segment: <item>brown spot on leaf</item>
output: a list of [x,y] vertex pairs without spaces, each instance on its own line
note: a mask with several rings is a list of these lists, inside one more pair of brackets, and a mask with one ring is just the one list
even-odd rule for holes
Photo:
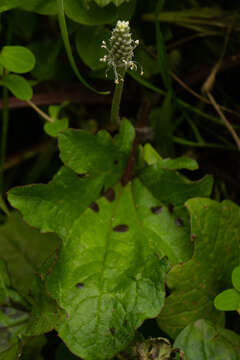
[[114,165],[116,165],[120,162],[118,160],[114,160]]
[[174,205],[170,203],[168,205],[168,211],[171,213],[175,212],[174,211]]
[[109,202],[113,202],[115,199],[115,193],[113,189],[111,188],[107,189],[105,192],[102,188],[101,195],[104,196]]
[[175,224],[179,227],[183,226],[184,224],[183,220],[180,218],[176,218],[175,220]]
[[151,209],[152,213],[158,215],[156,214],[160,214],[162,210],[162,206],[154,206],[156,207],[151,207]]
[[84,284],[81,282],[80,282],[75,285],[78,289],[80,289],[84,287]]
[[88,175],[85,173],[81,173],[76,175],[80,178],[84,178]]
[[90,207],[93,211],[97,213],[98,211],[99,213],[99,206],[96,202],[92,202],[94,203],[91,203]]
[[118,225],[112,229],[116,232],[119,232],[124,233],[122,232],[127,232],[129,229],[128,225],[123,224],[119,224],[121,225]]

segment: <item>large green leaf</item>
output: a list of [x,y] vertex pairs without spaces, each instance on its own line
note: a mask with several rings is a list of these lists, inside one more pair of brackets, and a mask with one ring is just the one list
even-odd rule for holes
[[55,249],[58,244],[58,238],[52,234],[43,235],[23,222],[18,213],[11,213],[6,223],[0,227],[0,251],[1,257],[6,261],[11,278],[13,286],[20,291],[26,293],[30,286],[36,272],[41,264]]
[[35,62],[35,58],[33,54],[28,48],[21,46],[5,46],[1,49],[0,56],[0,61],[1,65],[9,71],[12,72],[21,73],[25,73],[30,71],[34,68]]
[[64,7],[67,15],[73,20],[84,25],[97,25],[110,24],[115,23],[118,19],[125,20],[129,20],[132,16],[135,9],[136,1],[134,0],[124,3],[121,6],[117,7],[110,3],[107,7],[102,8],[98,6],[93,2],[87,4],[82,1],[68,0],[64,0]]
[[217,324],[222,325],[224,321],[224,315],[215,309],[213,302],[216,295],[223,290],[231,286],[231,274],[234,267],[239,264],[240,258],[239,245],[240,247],[240,214],[239,207],[230,201],[225,201],[221,204],[209,199],[196,198],[187,201],[186,205],[191,215],[191,236],[195,244],[193,258],[185,263],[174,266],[167,276],[167,284],[172,293],[167,297],[165,306],[159,318],[159,324],[162,329],[173,337],[177,335],[179,331],[191,322],[200,318],[204,318],[212,321]]
[[57,332],[74,354],[87,359],[109,359],[125,347],[133,337],[136,328],[147,318],[157,317],[162,307],[164,298],[164,276],[166,269],[166,261],[162,258],[161,243],[161,238],[144,228],[141,211],[138,214],[138,207],[146,206],[151,217],[157,216],[151,212],[151,207],[157,203],[146,199],[143,205],[141,201],[141,195],[142,187],[138,181],[123,188],[119,183],[113,190],[114,196],[110,199],[103,197],[86,210],[74,223],[60,251],[58,262],[47,280],[47,288],[51,295],[67,313],[69,317],[57,327]]
[[181,349],[184,353],[187,360],[238,360],[240,357],[240,336],[229,330],[227,330],[212,324],[208,321],[202,319],[196,321],[192,324],[189,325],[180,333],[175,341],[174,346]]
[[[99,201],[101,184],[95,180],[101,176],[80,178],[69,169],[63,168],[49,185],[41,185],[29,186],[12,190],[9,196],[11,203],[22,211],[27,221],[43,230],[58,231],[63,240],[59,255],[55,260],[47,279],[47,291],[69,315],[64,319],[54,316],[54,304],[47,304],[42,300],[35,302],[29,334],[37,334],[51,329],[53,323],[64,341],[75,354],[90,359],[97,356],[104,359],[109,358],[126,346],[133,336],[136,328],[147,318],[156,317],[159,313],[163,304],[164,292],[164,274],[167,266],[162,258],[166,254],[172,263],[184,262],[191,257],[191,247],[189,239],[183,227],[177,226],[173,215],[152,196],[138,179],[123,188],[120,184],[104,192]],[[128,142],[122,141],[127,137],[121,136],[115,140],[123,151],[129,147]],[[41,294],[37,294],[37,299],[41,299]]]

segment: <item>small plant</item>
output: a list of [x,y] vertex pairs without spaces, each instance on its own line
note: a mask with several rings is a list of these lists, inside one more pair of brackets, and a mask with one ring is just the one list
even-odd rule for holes
[[240,315],[240,266],[236,266],[238,267],[235,267],[232,273],[232,283],[234,287],[234,288],[229,289],[222,292],[218,295],[216,297],[214,301],[214,304],[217,309],[223,311],[234,311],[236,310]]

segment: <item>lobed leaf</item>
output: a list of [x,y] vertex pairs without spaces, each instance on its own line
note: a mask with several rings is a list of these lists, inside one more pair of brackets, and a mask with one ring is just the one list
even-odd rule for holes
[[224,314],[219,313],[214,307],[213,300],[217,294],[231,285],[230,279],[233,268],[239,263],[240,259],[239,249],[240,241],[240,214],[239,207],[230,201],[224,201],[220,204],[210,199],[204,199],[198,198],[187,201],[186,205],[191,217],[191,235],[195,243],[193,258],[185,263],[174,266],[169,273],[167,279],[167,284],[172,293],[167,297],[165,306],[158,320],[159,326],[174,338],[187,324],[200,318],[204,318],[213,322],[218,325],[223,325],[224,321]]

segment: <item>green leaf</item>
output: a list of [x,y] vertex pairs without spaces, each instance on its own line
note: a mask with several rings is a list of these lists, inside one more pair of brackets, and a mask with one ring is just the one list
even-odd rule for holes
[[83,26],[77,31],[75,42],[78,53],[84,63],[88,66],[93,70],[97,70],[105,68],[106,65],[102,62],[100,60],[106,52],[101,46],[103,40],[107,41],[110,36],[110,31],[103,27],[95,26],[89,27]]
[[218,295],[216,297],[214,301],[214,304],[217,309],[223,311],[234,311],[240,309],[240,293],[234,289],[229,289],[222,292]]
[[157,198],[167,205],[171,202],[176,207],[183,206],[184,203],[190,198],[201,196],[209,196],[212,189],[213,180],[211,176],[208,176],[198,181],[193,182],[182,176],[175,171],[174,170],[186,168],[192,170],[197,167],[195,161],[189,159],[185,160],[185,158],[178,158],[176,159],[166,159],[160,160],[152,165],[146,167],[140,172],[140,177],[144,184],[149,188],[156,198]]
[[69,123],[68,118],[61,118],[63,119],[58,119],[53,122],[50,123],[50,122],[44,124],[44,131],[49,135],[53,137],[57,137],[61,131],[62,131],[68,128]]
[[[138,184],[129,185],[124,188],[119,184],[113,189],[114,197],[108,198],[103,197],[87,210],[74,222],[68,237],[64,241],[55,267],[49,276],[46,285],[50,294],[67,313],[68,317],[57,329],[59,335],[75,355],[88,359],[107,359],[112,357],[126,346],[133,337],[136,329],[147,318],[155,318],[162,308],[164,297],[164,275],[167,268],[165,260],[161,258],[160,239],[153,235],[149,237],[150,232],[144,226],[140,215],[136,213],[138,198],[141,193],[142,187],[138,188]],[[152,204],[147,203],[149,214]]]
[[88,177],[78,177],[70,168],[63,167],[55,176],[49,184],[45,185],[41,184],[25,186],[12,189],[9,193],[9,200],[14,207],[21,209],[24,219],[31,225],[38,228],[43,232],[55,232],[61,236],[66,236],[73,223],[80,215],[99,195],[104,184],[103,177],[96,178]]
[[110,4],[106,7],[102,8],[98,6],[94,3],[90,3],[89,6],[86,6],[83,1],[65,0],[64,5],[67,16],[74,21],[75,21],[84,25],[97,25],[110,24],[115,23],[118,19],[125,20],[129,20],[133,15],[135,10],[136,2],[135,0],[132,0],[126,3],[124,3],[120,6],[118,8],[112,4]]
[[38,13],[44,15],[55,15],[57,12],[56,0],[49,0],[45,1],[41,0],[21,0],[20,8],[24,10],[25,10]]
[[149,165],[152,165],[160,160],[162,160],[162,158],[157,151],[153,148],[151,144],[148,143],[144,145],[143,150],[143,158],[145,162]]
[[222,328],[212,324],[208,321],[202,319],[194,322],[194,323],[189,325],[180,333],[175,341],[174,346],[181,349],[184,353],[187,360],[238,360],[240,357],[240,336],[231,331]]
[[6,11],[16,8],[36,12],[40,14],[51,15],[53,15],[57,13],[55,0],[41,1],[43,0],[1,0],[0,7],[0,13]]
[[59,139],[60,156],[63,162],[79,174],[83,174],[96,176],[104,178],[104,183],[106,188],[113,185],[120,179],[127,164],[127,163],[134,137],[134,129],[131,124],[127,119],[124,119],[119,134],[114,141],[106,130],[102,130],[95,136],[83,130],[75,130],[69,129],[60,134]]
[[208,199],[195,198],[187,201],[186,205],[191,216],[191,237],[195,243],[194,253],[192,259],[183,264],[175,265],[169,273],[167,279],[167,284],[172,293],[167,297],[164,309],[160,315],[158,322],[160,327],[169,334],[174,337],[189,323],[203,317],[217,324],[223,325],[224,319],[224,314],[219,313],[214,307],[213,301],[216,295],[230,285],[230,275],[233,269],[240,261],[240,256],[238,251],[240,240],[240,214],[239,207],[230,201],[225,201],[220,204],[212,200]]
[[1,65],[9,71],[12,72],[21,73],[19,74],[25,73],[30,71],[34,68],[35,64],[35,58],[33,54],[28,48],[21,46],[4,46],[1,51],[0,54],[0,61]]
[[146,166],[139,174],[141,180],[144,184],[161,203],[169,207],[169,210],[174,214],[175,218],[180,220],[184,226],[189,227],[189,216],[184,206],[185,203],[188,199],[201,196],[206,196],[207,197],[211,194],[213,182],[213,178],[210,176],[206,176],[201,180],[192,182],[174,170],[185,168],[189,170],[193,170],[198,167],[196,163],[193,159],[180,158],[175,159],[162,159],[149,166]]
[[235,289],[239,291],[240,293],[240,266],[238,266],[235,268],[234,269],[232,273],[232,283]]
[[27,293],[36,272],[41,264],[54,250],[59,242],[55,235],[46,235],[40,234],[37,230],[30,227],[24,223],[18,214],[13,212],[8,218],[7,222],[0,227],[0,251],[1,257],[6,261],[13,285],[17,289],[21,292]]
[[193,159],[184,157],[181,157],[173,159],[168,158],[164,159],[158,159],[158,161],[153,162],[158,165],[155,166],[159,169],[172,170],[188,169],[186,170],[194,170],[198,169],[198,165],[196,161]]
[[21,76],[13,74],[9,74],[5,76],[0,80],[0,85],[7,87],[10,92],[14,93],[12,94],[21,100],[26,101],[31,99],[33,95],[32,87],[31,86],[27,80],[26,80]]

